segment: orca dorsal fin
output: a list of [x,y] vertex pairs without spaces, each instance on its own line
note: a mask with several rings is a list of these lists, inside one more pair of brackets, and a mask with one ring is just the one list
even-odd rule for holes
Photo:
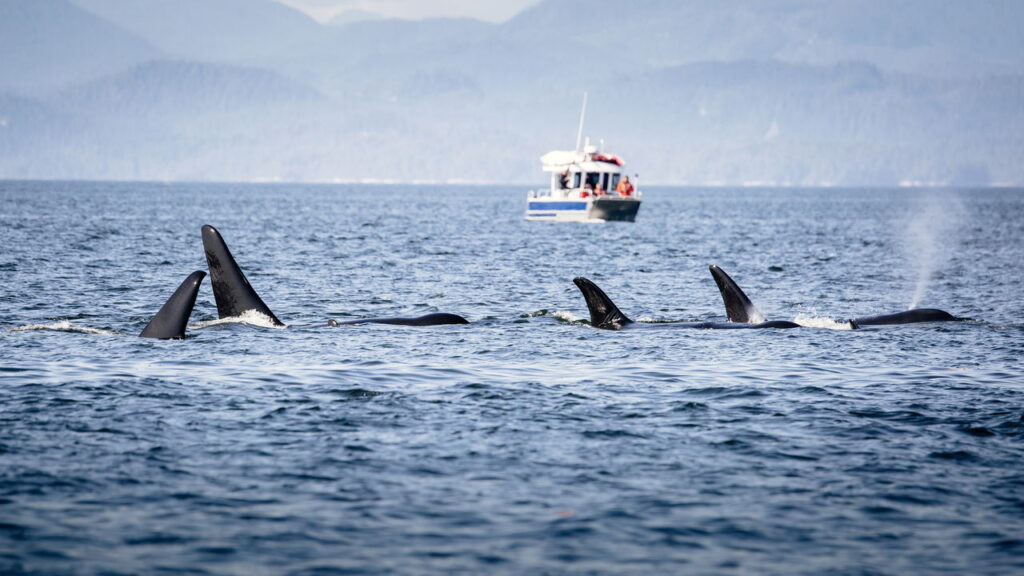
[[207,273],[200,271],[195,271],[187,277],[151,320],[140,334],[140,337],[167,339],[183,339],[188,320],[194,307],[198,291]]
[[597,328],[616,329],[633,322],[624,315],[604,292],[595,284],[587,278],[577,277],[573,281],[585,298],[591,317],[591,325]]
[[728,319],[732,322],[750,323],[755,324],[764,322],[766,318],[762,314],[730,276],[723,270],[716,265],[710,265],[709,269],[719,289],[724,302]]
[[252,287],[238,265],[220,234],[215,228],[205,224],[202,228],[202,238],[218,312],[220,318],[236,317],[251,309],[269,317],[276,326],[285,326],[270,310]]

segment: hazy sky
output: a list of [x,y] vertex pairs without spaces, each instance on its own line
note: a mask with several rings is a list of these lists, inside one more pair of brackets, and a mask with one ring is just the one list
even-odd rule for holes
[[279,2],[302,10],[318,20],[325,21],[340,13],[351,10],[375,13],[386,18],[418,19],[442,17],[465,17],[494,22],[505,21],[529,6],[539,3],[540,0],[276,0]]

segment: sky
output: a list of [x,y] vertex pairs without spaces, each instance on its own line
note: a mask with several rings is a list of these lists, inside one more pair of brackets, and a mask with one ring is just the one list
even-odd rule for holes
[[[67,179],[535,182],[540,174],[537,158],[553,148],[574,145],[582,92],[589,92],[585,134],[628,160],[631,172],[645,174],[646,183],[797,185],[1020,185],[1024,180],[1024,123],[1020,96],[1024,80],[1024,0],[792,0],[662,1],[587,0],[588,14],[576,0],[73,0],[95,18],[62,1],[0,0],[0,41],[0,177]],[[298,6],[333,24],[322,29],[273,10],[273,2]],[[401,21],[334,27],[373,15]],[[417,19],[441,17],[485,20],[441,25]],[[599,29],[628,39],[613,48]],[[516,29],[492,23],[512,17]],[[238,14],[249,2],[263,6]]]
[[344,12],[372,13],[387,18],[395,18],[415,20],[428,18],[451,17],[471,18],[491,22],[504,22],[531,5],[537,4],[541,0],[276,0],[281,3],[303,11],[319,21],[327,21]]

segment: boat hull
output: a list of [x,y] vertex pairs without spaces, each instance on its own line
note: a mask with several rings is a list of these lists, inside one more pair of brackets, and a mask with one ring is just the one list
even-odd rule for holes
[[605,197],[574,200],[561,200],[541,198],[532,198],[528,199],[526,220],[561,222],[570,221],[620,221],[633,222],[638,212],[641,203],[639,199],[624,197]]
[[642,201],[625,198],[597,198],[592,203],[590,210],[591,218],[609,221],[620,221],[633,222],[635,219]]

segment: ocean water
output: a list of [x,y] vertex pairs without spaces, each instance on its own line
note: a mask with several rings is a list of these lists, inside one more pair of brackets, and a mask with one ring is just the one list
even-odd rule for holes
[[[636,224],[549,224],[523,221],[524,187],[0,182],[0,574],[1009,574],[1024,571],[1024,320],[1024,190],[648,190]],[[217,226],[256,289],[288,329],[218,321],[208,279],[201,290],[186,341],[157,341],[135,337],[188,273],[206,268],[199,232],[202,224]],[[706,266],[715,262],[730,273],[769,319],[796,320],[807,327],[791,330],[657,330],[610,332],[593,329],[572,277],[584,275],[599,283],[629,317],[645,320],[724,320],[724,308]],[[904,310],[913,305],[941,308],[972,321],[845,330],[840,319]],[[422,328],[373,325],[328,328],[327,320],[435,312],[461,313],[471,325]]]

